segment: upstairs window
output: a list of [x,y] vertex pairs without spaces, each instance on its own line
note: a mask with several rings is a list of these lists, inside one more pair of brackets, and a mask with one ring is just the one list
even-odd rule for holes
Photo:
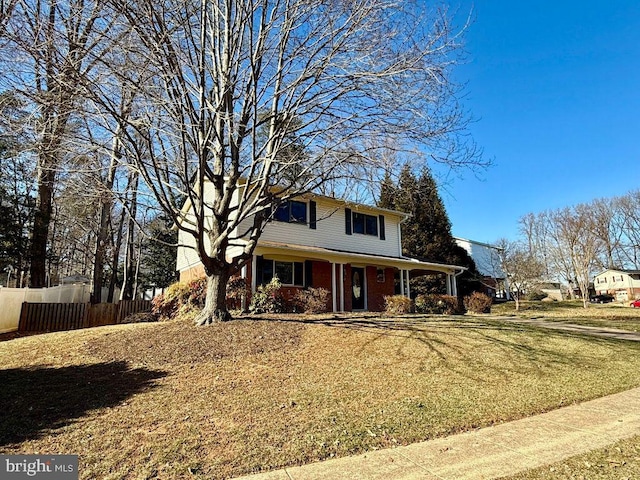
[[305,202],[290,200],[279,205],[273,218],[278,221],[290,223],[296,223],[307,224],[307,206]]
[[345,233],[348,235],[352,235],[353,233],[369,235],[378,237],[382,240],[386,240],[385,227],[385,219],[383,215],[376,216],[355,212],[348,208],[345,208]]
[[356,233],[375,236],[378,236],[378,218],[375,216],[354,212],[353,215],[353,232]]

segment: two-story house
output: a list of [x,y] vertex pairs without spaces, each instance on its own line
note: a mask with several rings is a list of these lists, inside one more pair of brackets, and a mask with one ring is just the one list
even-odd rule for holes
[[611,294],[619,301],[625,301],[640,298],[640,270],[628,270],[608,269],[595,276],[594,281],[594,287],[596,294]]
[[[408,216],[403,213],[360,204],[351,203],[324,196],[310,194],[289,201],[280,206],[264,229],[251,260],[242,270],[242,274],[250,283],[253,293],[259,284],[267,284],[275,275],[281,281],[287,295],[291,295],[298,289],[307,287],[324,288],[331,292],[331,311],[384,310],[384,297],[395,293],[410,296],[409,278],[412,272],[439,272],[446,275],[447,294],[457,295],[456,277],[464,271],[464,267],[417,261],[402,255],[400,225]],[[177,264],[181,280],[186,281],[204,275],[203,268],[193,247],[195,239],[180,231]],[[241,232],[251,219],[247,219],[238,226]]]

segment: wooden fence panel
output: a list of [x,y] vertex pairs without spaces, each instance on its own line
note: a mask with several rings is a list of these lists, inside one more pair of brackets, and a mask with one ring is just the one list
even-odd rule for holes
[[132,301],[122,301],[117,304],[104,303],[93,305],[86,303],[30,303],[24,302],[22,306],[18,330],[34,332],[39,331],[59,331],[116,324],[121,322],[129,315],[142,312],[149,311],[151,307],[151,302],[147,300],[134,300]]
[[83,327],[86,323],[88,311],[88,304],[80,303],[30,303],[24,302],[22,307],[18,331],[57,331],[74,329]]
[[111,325],[117,323],[117,319],[118,305],[109,303],[102,303],[90,305],[88,320],[86,327],[94,327],[107,325]]
[[124,301],[124,300],[119,302],[118,307],[119,307],[117,319],[117,323],[121,323],[128,315],[149,311],[151,310],[151,301],[147,300],[132,300]]

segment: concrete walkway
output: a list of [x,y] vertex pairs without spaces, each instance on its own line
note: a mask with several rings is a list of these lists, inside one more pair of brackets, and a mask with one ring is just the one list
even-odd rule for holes
[[604,447],[617,441],[640,433],[640,387],[632,390],[516,421],[430,441],[297,467],[293,467],[241,478],[247,480],[382,480],[419,479],[430,480],[493,479],[559,461],[575,455]]

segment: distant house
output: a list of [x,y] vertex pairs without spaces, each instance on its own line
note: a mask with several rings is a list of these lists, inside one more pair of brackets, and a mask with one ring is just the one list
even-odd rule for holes
[[507,279],[500,265],[500,261],[499,248],[490,244],[462,238],[458,237],[453,237],[458,245],[466,250],[470,257],[475,261],[477,271],[483,276],[483,284],[485,288],[485,293],[492,297],[504,299],[509,299],[509,288]]
[[[281,281],[287,296],[293,296],[297,290],[309,287],[323,287],[331,293],[330,311],[381,311],[384,307],[384,297],[395,293],[397,289],[401,295],[409,296],[409,278],[412,271],[438,272],[446,276],[447,294],[457,295],[456,277],[464,271],[464,267],[419,261],[402,255],[400,225],[407,217],[405,213],[309,194],[286,202],[275,212],[272,220],[267,225],[256,247],[251,261],[242,270],[243,277],[247,278],[254,293],[258,285],[268,283],[275,275]],[[193,237],[180,230],[177,263],[181,281],[204,276],[204,271],[195,250]],[[247,219],[238,226],[242,232],[252,220]],[[232,256],[238,247],[230,247],[226,256]]]
[[619,301],[626,301],[640,298],[640,270],[608,269],[595,276],[593,284],[596,294],[611,294]]

